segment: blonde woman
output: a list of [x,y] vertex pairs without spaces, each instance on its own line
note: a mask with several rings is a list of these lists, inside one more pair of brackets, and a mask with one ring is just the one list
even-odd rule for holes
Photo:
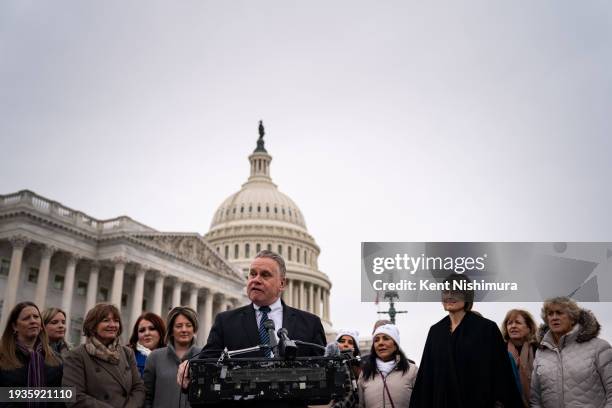
[[63,358],[67,355],[70,350],[69,346],[65,339],[66,325],[66,314],[62,309],[56,308],[49,308],[43,311],[42,318],[44,327],[45,327],[51,348],[59,355]]

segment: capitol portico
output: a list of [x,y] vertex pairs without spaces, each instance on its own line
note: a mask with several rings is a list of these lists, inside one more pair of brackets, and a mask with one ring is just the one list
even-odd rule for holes
[[210,329],[215,313],[246,303],[243,274],[224,259],[197,233],[161,233],[126,216],[108,220],[99,220],[26,190],[14,194],[0,196],[0,291],[3,295],[0,328],[5,326],[9,311],[18,301],[31,300],[42,308],[51,306],[60,307],[67,312],[67,338],[75,344],[80,340],[82,323],[85,313],[98,302],[105,301],[120,306],[124,324],[124,338],[128,337],[134,320],[146,309],[164,317],[170,307],[181,305],[188,305],[199,311],[201,320],[198,342],[203,343]]

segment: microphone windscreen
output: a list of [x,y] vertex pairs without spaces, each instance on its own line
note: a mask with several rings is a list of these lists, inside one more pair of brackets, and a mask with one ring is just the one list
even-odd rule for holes
[[340,356],[341,354],[340,350],[337,343],[336,342],[332,342],[332,343],[327,344],[324,355],[324,357],[333,357]]
[[274,330],[275,329],[275,325],[273,320],[269,319],[268,319],[263,322],[264,327],[268,330],[270,329]]

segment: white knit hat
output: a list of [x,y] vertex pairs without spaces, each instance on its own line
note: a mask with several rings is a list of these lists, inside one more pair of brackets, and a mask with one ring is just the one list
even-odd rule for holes
[[359,334],[357,330],[345,329],[339,329],[339,330],[336,337],[336,343],[342,336],[346,335],[351,336],[354,340],[357,345],[359,342]]
[[399,330],[396,325],[390,324],[384,324],[386,325],[379,326],[374,332],[372,336],[372,340],[373,339],[375,338],[377,334],[385,334],[393,339],[398,347],[399,349],[400,345],[400,334]]

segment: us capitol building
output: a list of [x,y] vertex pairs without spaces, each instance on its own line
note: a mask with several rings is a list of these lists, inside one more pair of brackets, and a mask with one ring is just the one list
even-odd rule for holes
[[226,199],[214,214],[209,232],[203,236],[188,232],[161,232],[125,216],[107,220],[100,220],[27,190],[0,196],[0,272],[1,314],[0,327],[4,328],[10,311],[16,303],[25,300],[34,301],[40,308],[59,307],[68,312],[66,338],[74,344],[81,341],[81,328],[85,313],[98,302],[110,302],[120,307],[124,326],[123,340],[128,338],[136,318],[144,311],[151,311],[164,317],[170,308],[179,305],[189,305],[198,311],[201,321],[197,338],[200,345],[204,344],[216,313],[249,303],[245,293],[246,276],[251,259],[262,249],[270,249],[284,256],[287,268],[287,285],[282,297],[288,305],[309,311],[321,317],[328,339],[334,336],[330,319],[329,299],[331,283],[327,275],[319,271],[317,261],[320,249],[308,231],[301,211],[289,197],[279,191],[270,176],[271,157],[264,147],[264,129],[260,122],[258,145],[249,157],[250,175],[239,191]]

